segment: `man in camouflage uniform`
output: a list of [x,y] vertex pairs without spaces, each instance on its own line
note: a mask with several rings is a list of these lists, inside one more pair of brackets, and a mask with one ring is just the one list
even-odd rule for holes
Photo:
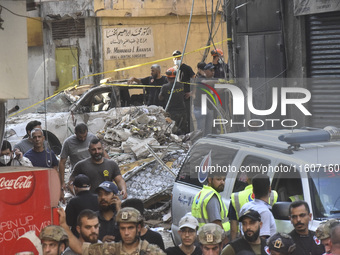
[[267,245],[265,249],[267,253],[269,249],[270,254],[273,255],[290,255],[292,254],[296,247],[296,246],[293,240],[289,235],[281,233],[277,233],[270,237],[267,241]]
[[224,230],[218,225],[214,223],[207,223],[199,229],[198,234],[198,238],[201,245],[202,253],[202,255],[220,255],[223,247],[222,241],[224,238],[224,234],[225,236]]
[[340,224],[340,223],[338,220],[334,219],[330,219],[326,221],[320,223],[319,227],[316,230],[315,236],[316,234],[316,236],[321,242],[324,245],[325,251],[328,254],[332,253],[331,252],[331,229]]
[[146,241],[140,239],[141,223],[142,217],[138,210],[130,207],[127,207],[122,209],[118,212],[116,217],[116,221],[118,225],[122,240],[121,242],[115,242],[91,244],[86,242],[82,244],[72,233],[69,229],[64,219],[64,213],[63,209],[59,209],[60,219],[60,224],[66,231],[70,236],[70,246],[72,250],[80,254],[87,255],[128,255],[165,255],[165,253],[157,246],[150,244]]
[[43,253],[43,255],[61,255],[64,251],[68,245],[68,236],[64,229],[59,226],[51,225],[46,227],[40,232],[40,233],[39,237],[41,241]]

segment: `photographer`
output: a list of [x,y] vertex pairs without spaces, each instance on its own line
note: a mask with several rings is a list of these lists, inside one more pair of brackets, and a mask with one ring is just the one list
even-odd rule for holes
[[0,167],[7,166],[27,166],[32,167],[32,163],[31,162],[28,158],[24,157],[22,152],[17,149],[16,149],[13,153],[11,143],[6,140],[4,140],[1,148],[0,155]]

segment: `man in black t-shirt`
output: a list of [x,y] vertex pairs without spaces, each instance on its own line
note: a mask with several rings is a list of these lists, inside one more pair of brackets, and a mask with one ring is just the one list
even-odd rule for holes
[[184,255],[188,254],[193,255],[198,255],[202,254],[200,247],[196,246],[195,247],[195,242],[197,235],[198,226],[199,226],[198,222],[196,218],[190,215],[181,218],[179,222],[179,230],[178,232],[181,238],[181,243],[179,246],[171,247],[168,248],[164,251],[169,255]]
[[156,64],[155,64],[151,66],[151,76],[150,76],[140,79],[133,77],[129,79],[128,84],[132,84],[132,82],[136,82],[138,84],[148,85],[152,85],[156,87],[146,87],[146,92],[147,96],[146,103],[148,105],[153,105],[160,106],[164,107],[163,103],[158,99],[158,95],[163,84],[165,84],[168,82],[166,78],[166,77],[161,75],[161,69],[160,65]]
[[175,121],[178,129],[175,133],[180,135],[187,133],[187,119],[186,110],[184,102],[184,86],[182,83],[178,82],[175,83],[175,87],[173,91],[171,99],[170,97],[172,90],[173,85],[175,81],[176,73],[177,71],[173,67],[168,69],[166,73],[169,83],[163,85],[159,94],[159,100],[163,101],[166,106],[169,99],[170,101],[167,111],[170,115],[170,118]]

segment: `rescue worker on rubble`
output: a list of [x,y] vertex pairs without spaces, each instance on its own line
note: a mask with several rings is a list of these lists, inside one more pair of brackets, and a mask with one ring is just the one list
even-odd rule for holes
[[62,227],[54,225],[51,225],[46,227],[40,232],[39,239],[40,237],[43,253],[43,255],[61,255],[68,246],[68,236],[64,229]]
[[119,229],[121,235],[122,241],[118,242],[109,242],[93,244],[85,242],[82,244],[71,232],[62,216],[65,213],[63,209],[59,209],[58,212],[61,215],[60,220],[60,224],[66,231],[69,235],[69,240],[71,249],[76,252],[80,254],[87,255],[116,254],[118,255],[123,254],[133,254],[156,255],[166,255],[158,246],[150,244],[146,241],[139,238],[140,234],[142,217],[138,210],[130,207],[127,207],[120,210],[117,214],[116,219]]
[[[242,191],[231,193],[231,202],[229,205],[228,213],[228,217],[230,222],[230,236],[231,240],[236,239],[239,233],[238,224],[239,217],[240,211],[243,205],[249,202],[254,201],[255,195],[253,192],[253,185],[251,184],[252,178],[254,174],[250,172],[251,173],[242,173],[239,177],[241,183],[243,179],[247,185]],[[277,202],[278,198],[278,193],[273,190],[270,194],[269,201],[269,205],[273,207],[273,204]],[[251,167],[256,165],[252,163],[246,165]],[[257,163],[258,167],[260,167]]]
[[[187,117],[185,108],[184,97],[184,85],[180,82],[176,82],[174,90],[172,91],[173,84],[174,84],[177,71],[173,68],[169,68],[166,72],[166,75],[169,82],[167,84],[163,85],[159,94],[159,100],[164,101],[165,105],[167,104],[169,99],[170,101],[167,111],[170,115],[170,118],[175,121],[178,130],[175,134],[183,134],[187,133]],[[171,93],[172,93],[172,97],[170,98]]]
[[201,246],[202,254],[203,255],[220,255],[223,247],[223,241],[225,238],[225,233],[223,229],[218,225],[213,223],[208,223],[199,229],[198,234],[198,239]]
[[[230,225],[227,218],[228,210],[221,197],[220,192],[223,192],[225,184],[225,176],[219,176],[216,172],[215,176],[211,176],[207,178],[208,182],[208,185],[204,185],[200,192],[194,197],[192,205],[191,210],[192,215],[198,220],[200,228],[208,223],[214,223],[218,225],[223,228],[226,233],[230,230]],[[226,235],[224,242],[226,243],[229,241]]]
[[331,229],[340,224],[340,222],[336,219],[329,219],[329,220],[322,222],[321,222],[319,226],[316,230],[315,236],[319,239],[324,246],[326,255],[327,254],[331,254]]
[[212,49],[211,54],[213,58],[212,64],[214,65],[214,70],[215,70],[214,74],[214,78],[228,78],[228,65],[224,62],[223,55],[224,55],[222,50],[217,48],[213,50]]

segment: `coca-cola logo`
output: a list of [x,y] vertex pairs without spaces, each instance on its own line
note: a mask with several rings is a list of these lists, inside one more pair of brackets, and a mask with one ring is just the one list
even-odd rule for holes
[[33,172],[25,172],[24,175],[21,171],[17,173],[11,173],[4,175],[0,178],[0,199],[5,203],[13,205],[19,204],[25,202],[32,194],[34,190],[35,182],[35,178]]

